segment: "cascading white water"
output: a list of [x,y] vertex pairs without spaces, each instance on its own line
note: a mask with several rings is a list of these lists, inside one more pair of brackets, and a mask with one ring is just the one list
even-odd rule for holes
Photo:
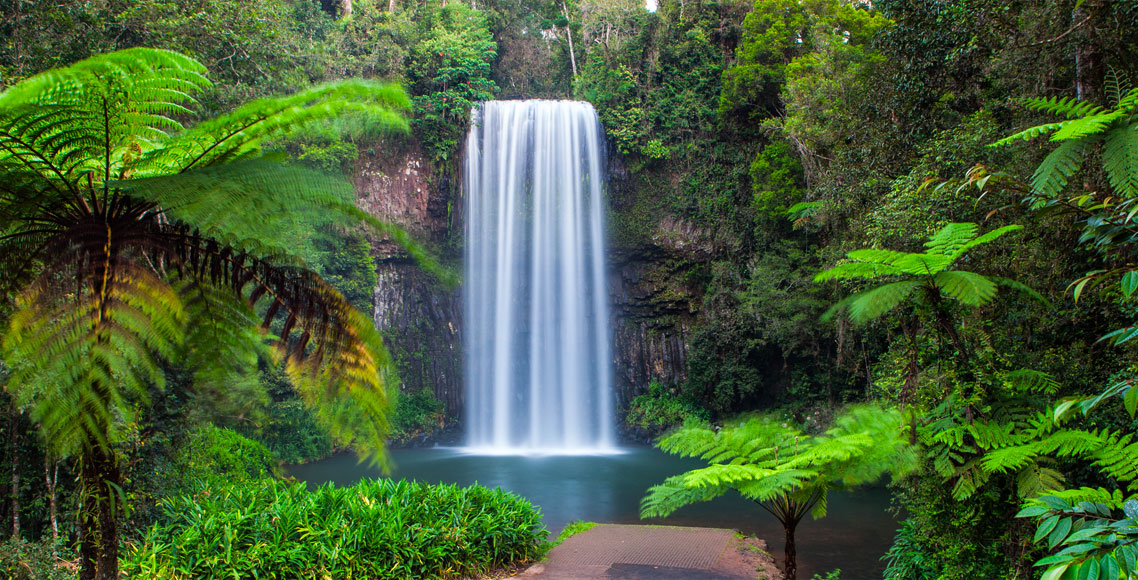
[[603,134],[594,109],[588,103],[563,101],[492,101],[476,110],[466,146],[464,189],[467,201],[465,293],[466,411],[469,446],[481,452],[514,453],[582,453],[610,451],[614,448],[607,290],[604,261]]

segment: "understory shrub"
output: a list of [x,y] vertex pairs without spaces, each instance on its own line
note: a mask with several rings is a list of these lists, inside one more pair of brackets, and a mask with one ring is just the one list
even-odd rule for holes
[[430,389],[425,388],[414,393],[400,392],[396,401],[392,424],[392,431],[389,436],[390,440],[397,443],[406,443],[420,436],[430,437],[441,430],[445,424],[445,406],[433,393]]
[[311,492],[303,483],[266,480],[223,487],[202,486],[194,493],[167,499],[161,505],[163,515],[159,523],[148,530],[140,543],[129,544],[122,566],[124,577],[140,580],[204,580],[225,578],[296,579],[412,579],[460,577],[540,557],[545,549],[547,532],[540,521],[540,512],[526,500],[512,493],[476,486],[435,485],[379,479],[338,488],[328,483]]
[[325,429],[318,424],[312,412],[296,397],[270,403],[268,410],[268,422],[258,431],[250,430],[247,435],[263,443],[281,463],[294,464],[318,460],[330,456],[336,449],[331,438]]
[[[67,561],[57,553],[60,549],[53,546],[49,537],[37,542],[29,542],[20,538],[10,538],[0,544],[0,577],[12,580],[72,580],[76,578],[74,562]],[[64,554],[73,557],[74,552]]]
[[710,420],[710,412],[688,397],[677,393],[656,379],[652,379],[647,392],[636,397],[631,401],[627,419],[629,425],[653,431],[660,431],[683,424],[689,418]]

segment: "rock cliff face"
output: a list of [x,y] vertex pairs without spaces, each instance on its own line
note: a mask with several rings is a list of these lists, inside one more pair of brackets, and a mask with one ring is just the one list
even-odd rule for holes
[[[461,328],[462,306],[459,290],[445,287],[406,257],[395,244],[373,239],[373,251],[377,266],[378,282],[374,292],[374,318],[398,364],[404,391],[414,392],[429,387],[446,406],[448,416],[461,416],[463,401]],[[436,179],[420,148],[411,146],[400,150],[384,149],[385,155],[361,155],[355,179],[359,207],[378,217],[405,228],[415,239],[432,247],[444,262],[459,263],[446,248],[455,228],[461,236],[461,225],[452,222],[454,202],[446,180]]]
[[[610,248],[609,262],[617,411],[621,418],[632,398],[645,391],[653,379],[675,386],[685,379],[689,332],[697,316],[701,291],[685,280],[685,273],[693,261],[708,261],[712,253],[709,235],[683,222],[665,217],[656,222],[649,237]],[[375,292],[375,318],[399,364],[405,391],[430,388],[446,405],[448,416],[461,419],[464,399],[462,340],[463,331],[461,289],[446,289],[402,255],[393,243],[374,243],[379,279]],[[416,237],[442,249],[443,257],[461,269],[462,203],[458,185],[433,175],[420,149],[412,147],[391,156],[362,156],[355,181],[360,197],[360,207],[383,219],[402,226]],[[610,195],[615,208],[632,207],[638,192],[616,157],[610,167]]]
[[[709,235],[683,222],[666,216],[655,223],[650,236],[610,248],[610,283],[613,308],[615,384],[618,407],[623,415],[633,397],[645,392],[654,379],[668,385],[677,385],[685,381],[689,332],[698,313],[701,290],[686,280],[686,272],[692,262],[709,260],[713,254]],[[617,160],[610,171],[611,204],[618,210],[634,206],[637,189],[629,183]]]

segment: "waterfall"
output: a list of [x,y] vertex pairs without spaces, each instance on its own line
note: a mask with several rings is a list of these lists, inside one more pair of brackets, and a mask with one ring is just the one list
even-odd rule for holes
[[599,452],[613,450],[610,336],[605,265],[602,128],[590,103],[563,101],[491,101],[477,108],[465,148],[464,189],[467,202],[464,306],[465,322],[466,421],[469,446],[483,452],[518,453],[556,453]]

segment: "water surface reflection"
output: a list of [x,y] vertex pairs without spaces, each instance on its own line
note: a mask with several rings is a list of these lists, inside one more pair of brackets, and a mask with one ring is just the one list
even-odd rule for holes
[[[668,518],[641,520],[636,510],[647,488],[674,474],[700,466],[700,461],[674,457],[650,448],[629,448],[626,453],[597,456],[488,456],[467,454],[458,449],[437,448],[429,449],[396,450],[391,453],[394,466],[392,476],[432,483],[481,484],[488,487],[500,487],[520,494],[541,508],[546,525],[555,536],[569,521],[582,520],[610,523],[644,523],[734,528],[766,540],[776,557],[782,554],[783,532],[777,521],[758,506],[736,494],[680,510]],[[867,580],[880,578],[884,565],[879,559],[888,548],[897,524],[887,510],[890,498],[886,489],[870,489],[831,495],[829,515],[821,520],[804,520],[797,528],[800,579],[840,567],[842,580]],[[381,477],[379,470],[357,462],[354,455],[341,455],[307,465],[293,466],[287,470],[290,475],[314,485],[329,482],[349,486],[364,477]]]

